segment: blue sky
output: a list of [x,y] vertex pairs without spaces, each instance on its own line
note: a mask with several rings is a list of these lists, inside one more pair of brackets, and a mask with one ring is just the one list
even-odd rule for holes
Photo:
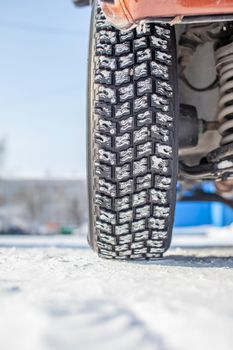
[[86,132],[85,128],[86,110],[86,71],[90,8],[78,9],[74,7],[71,0],[9,0],[0,2],[0,138],[6,138],[7,150],[5,164],[5,172],[11,176],[22,175],[38,175],[47,174],[60,176],[67,175],[85,176],[85,155]]

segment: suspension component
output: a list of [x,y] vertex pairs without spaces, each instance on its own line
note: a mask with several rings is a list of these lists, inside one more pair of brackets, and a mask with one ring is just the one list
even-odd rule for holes
[[186,104],[181,104],[180,107],[179,121],[180,127],[178,132],[179,144],[179,150],[181,150],[196,147],[198,144],[199,136],[207,131],[212,130],[218,130],[219,124],[217,121],[208,121],[198,118],[197,110],[194,106]]
[[178,49],[179,76],[182,81],[192,90],[198,92],[202,92],[214,89],[218,86],[218,81],[217,77],[210,83],[204,87],[196,87],[192,85],[186,76],[186,70],[190,64],[197,49],[199,47],[204,45],[208,42],[214,42],[218,39],[222,29],[222,23],[199,23],[197,24],[191,24],[187,25],[185,30],[180,37]]
[[216,59],[216,68],[219,76],[220,94],[219,105],[219,109],[217,119],[220,123],[219,132],[222,137],[221,141],[221,145],[225,145],[233,142],[233,36],[232,38],[232,42],[229,43],[216,49],[215,53]]
[[[207,91],[219,86],[219,107],[217,116],[217,120],[212,122],[202,121],[203,126],[202,131],[217,129],[222,137],[219,147],[212,151],[202,158],[198,165],[190,166],[180,161],[179,172],[180,170],[180,179],[188,179],[196,181],[203,180],[216,180],[221,187],[221,180],[225,185],[229,185],[228,188],[232,187],[233,175],[233,22],[228,24],[208,25],[200,27],[196,25],[191,25],[186,27],[186,31],[182,35],[180,41],[180,53],[179,57],[180,71],[180,79],[190,88],[195,91]],[[195,88],[187,79],[185,73],[186,69],[190,63],[197,47],[211,41],[213,42],[215,50],[217,76],[213,83],[203,88]]]
[[179,137],[179,150],[183,149],[195,147],[197,145],[198,141],[199,127],[199,123],[196,109],[194,106],[183,104],[180,105],[180,110],[179,121],[180,125],[178,137]]

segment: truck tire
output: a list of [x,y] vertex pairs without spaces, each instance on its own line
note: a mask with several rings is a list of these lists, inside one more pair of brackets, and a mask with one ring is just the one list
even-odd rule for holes
[[106,20],[97,1],[93,8],[90,37],[88,87],[88,153],[89,217],[89,244],[101,257],[113,259],[153,259],[160,258],[170,245],[173,225],[176,196],[178,153],[177,121],[178,109],[176,44],[174,28],[166,24],[143,24],[131,30],[121,31],[111,26]]

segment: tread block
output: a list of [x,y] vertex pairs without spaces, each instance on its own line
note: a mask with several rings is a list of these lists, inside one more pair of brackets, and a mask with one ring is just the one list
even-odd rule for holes
[[160,259],[164,256],[161,254],[165,251],[163,250],[162,252],[152,253],[146,253],[146,258],[151,260],[155,259],[154,260]]
[[112,26],[107,22],[106,21],[103,17],[102,19],[96,20],[96,26],[97,30],[105,29],[107,30],[111,30],[112,28]]
[[157,254],[162,253],[164,253],[164,248],[157,248],[151,247],[150,249],[150,253],[152,253],[156,254],[157,252]]
[[130,234],[126,235],[121,235],[119,238],[119,243],[122,244],[127,243],[131,243],[132,241],[132,235]]
[[98,89],[97,97],[100,101],[112,103],[112,104],[116,103],[116,93],[115,89],[109,88],[103,86],[99,86]]
[[167,145],[165,145],[157,143],[156,146],[156,154],[159,156],[166,158],[172,158],[173,151],[171,146]]
[[149,110],[142,113],[139,113],[137,116],[137,126],[148,125],[148,124],[152,124],[152,111]]
[[107,234],[112,234],[112,227],[111,225],[106,223],[99,220],[97,220],[96,223],[96,228],[100,230],[102,232],[109,233]]
[[162,189],[166,189],[166,190],[171,188],[171,178],[169,177],[161,176],[157,175],[155,176],[155,180],[154,187],[157,188]]
[[133,31],[128,31],[124,32],[120,32],[119,38],[120,36],[120,42],[124,42],[129,40],[130,41],[133,39],[134,35]]
[[106,147],[111,147],[112,142],[111,141],[111,136],[107,136],[103,134],[97,132],[95,135],[95,142],[100,145]]
[[128,180],[124,182],[120,182],[119,185],[120,196],[121,195],[123,195],[132,193],[133,189],[133,180],[131,179]]
[[107,70],[99,70],[101,69],[97,70],[95,78],[95,82],[97,83],[104,84],[112,84],[112,72]]
[[151,78],[147,78],[149,79],[141,80],[137,83],[137,93],[139,96],[143,96],[141,95],[152,93],[152,82]]
[[99,186],[99,191],[103,193],[112,196],[110,197],[115,197],[116,195],[116,185],[112,183],[105,180],[106,179],[101,178],[99,181],[98,188]]
[[138,255],[139,254],[143,254],[147,253],[147,248],[145,247],[141,247],[143,248],[134,249],[134,254]]
[[148,107],[148,98],[147,96],[143,96],[134,100],[134,111],[137,112],[141,111],[141,110],[149,108]]
[[97,66],[98,68],[102,68],[106,69],[115,70],[117,68],[116,63],[116,59],[114,58],[112,58],[104,56],[99,56],[96,58],[97,62]]
[[127,251],[129,249],[129,245],[127,244],[123,244],[121,245],[117,245],[115,246],[115,250],[116,252]]
[[133,84],[129,84],[129,85],[119,88],[119,97],[121,102],[124,102],[130,99],[134,98],[134,86]]
[[151,156],[151,168],[154,170],[165,174],[168,173],[168,168],[169,164],[167,159],[163,159],[159,157],[155,156]]
[[136,36],[139,37],[139,38],[144,36],[147,35],[151,34],[151,29],[149,24],[145,23],[142,23],[136,27]]
[[125,134],[118,136],[115,137],[115,143],[116,149],[119,149],[117,150],[127,147],[129,147],[131,142],[130,138],[130,134],[129,133],[125,133]]
[[167,126],[167,128],[172,128],[172,124],[173,118],[169,115],[165,113],[159,112],[157,112],[156,115],[156,121],[159,125],[160,124],[164,126]]
[[130,254],[130,259],[135,260],[144,260],[145,259],[144,254],[132,254],[131,256]]
[[144,63],[137,65],[134,66],[134,78],[135,80],[149,76],[148,75],[148,71],[147,64],[145,61]]
[[120,118],[124,116],[129,116],[131,112],[130,109],[130,103],[128,102],[124,102],[126,103],[116,105],[115,107],[114,105],[115,111],[115,116],[116,118]]
[[109,166],[105,164],[99,163],[101,162],[96,162],[95,165],[95,171],[96,175],[98,175],[102,177],[102,176],[108,179],[111,179],[112,177],[112,168]]
[[137,156],[141,156],[150,155],[152,152],[152,143],[153,142],[149,141],[143,144],[138,145],[137,148]]
[[116,123],[113,122],[109,120],[99,119],[97,128],[100,132],[109,133],[112,135],[114,135],[116,132]]
[[169,78],[168,67],[165,65],[158,63],[154,61],[152,61],[151,63],[150,61],[151,74],[155,76],[156,77],[161,78],[165,80],[168,80]]
[[166,204],[168,203],[167,194],[167,193],[168,192],[155,189],[151,189],[150,192],[150,198],[151,202],[156,203],[162,204]]
[[147,42],[146,37],[140,37],[142,38],[135,39],[133,43],[134,47],[134,50],[142,49],[147,48]]
[[118,211],[126,209],[129,209],[130,207],[130,198],[129,196],[125,196],[125,197],[115,199],[115,209]]
[[134,64],[134,55],[135,54],[131,53],[130,54],[123,56],[119,58],[119,64],[120,68],[132,67]]
[[136,209],[136,214],[135,216],[137,220],[140,219],[147,217],[151,216],[150,215],[150,205],[145,205],[145,206],[137,208]]
[[140,191],[141,190],[146,189],[151,187],[151,178],[152,178],[151,174],[146,174],[146,175],[139,177],[137,177],[136,182],[136,189]]
[[130,249],[126,250],[128,251],[123,251],[119,252],[119,256],[121,257],[121,256],[125,258],[126,256],[130,256],[132,254],[132,250]]
[[98,152],[98,159],[101,161],[106,162],[112,165],[115,165],[116,163],[116,154],[112,152],[108,151],[106,151],[103,149],[99,149]]
[[171,37],[171,33],[170,29],[164,28],[160,26],[155,25],[155,32],[157,36],[167,39],[170,39]]
[[101,30],[96,34],[97,38],[97,42],[99,42],[105,44],[115,44],[117,41],[116,31],[114,29],[113,31],[107,30]]
[[166,129],[160,126],[154,125],[152,125],[151,128],[151,137],[155,138],[156,142],[157,140],[165,142],[169,142],[169,130]]
[[116,85],[121,85],[125,83],[129,83],[130,81],[130,70],[127,68],[125,68],[125,69],[117,71],[115,71],[115,81]]
[[115,258],[117,256],[116,252],[106,250],[102,248],[99,248],[99,256],[101,256],[105,258],[110,258],[108,259],[112,258]]
[[163,81],[157,80],[156,83],[156,92],[159,94],[164,95],[168,97],[172,97],[173,95],[173,91],[172,86],[168,83]]
[[130,165],[128,164],[127,164],[120,166],[116,167],[116,179],[120,181],[129,177],[130,177]]
[[131,210],[119,212],[119,222],[122,223],[131,222],[133,219],[133,211],[130,209]]
[[155,59],[156,59],[161,62],[166,63],[164,64],[171,65],[172,63],[172,59],[171,55],[161,51],[156,51],[155,54]]
[[151,46],[155,46],[153,47],[166,51],[168,51],[168,41],[166,39],[162,39],[156,36],[151,35],[153,36],[150,37],[151,45]]
[[140,63],[147,61],[150,61],[152,59],[152,55],[151,50],[150,48],[146,48],[148,49],[138,51],[137,54],[137,62]]
[[147,158],[142,158],[141,160],[135,161],[133,163],[133,173],[135,176],[143,174],[147,172],[148,166],[148,162]]
[[120,131],[123,133],[127,131],[128,131],[132,130],[134,125],[133,126],[134,119],[133,121],[133,117],[129,117],[129,118],[121,120],[119,123],[120,127]]
[[165,218],[169,216],[170,208],[168,207],[159,206],[155,205],[153,208],[153,213],[154,217],[163,217]]
[[112,251],[112,245],[105,243],[104,243],[101,241],[97,241],[97,246],[102,249],[105,250]]
[[95,113],[100,116],[108,118],[110,118],[112,114],[111,111],[111,105],[109,105],[103,102],[95,102]]
[[135,236],[134,238],[135,242],[142,241],[146,241],[148,239],[149,235],[149,231],[145,230],[141,232],[137,232],[136,231]]
[[144,219],[143,219],[141,220],[140,220],[132,222],[132,232],[142,231],[145,230],[146,227],[146,223]]
[[150,135],[150,132],[147,126],[145,126],[143,127],[138,130],[134,131],[134,142],[137,143],[142,142],[147,140]]
[[111,198],[106,196],[102,194],[96,193],[96,195],[95,204],[100,206],[101,207],[105,207],[107,209],[111,209],[112,207],[112,200]]
[[148,219],[148,224],[149,228],[163,230],[165,229],[165,220],[163,219],[159,219],[152,217]]
[[120,154],[120,163],[131,162],[133,158],[134,154],[134,152],[133,148],[129,148],[124,151],[121,151]]
[[120,43],[115,45],[115,53],[118,57],[119,56],[123,54],[126,54],[130,52],[130,43],[128,42],[123,42],[125,43]]
[[163,247],[164,241],[162,240],[148,240],[147,242],[147,246],[150,247],[155,247],[159,248]]
[[120,235],[125,235],[129,233],[129,224],[123,224],[121,225],[116,225],[115,228],[115,233],[117,236]]
[[161,231],[153,230],[152,233],[152,237],[151,235],[152,240],[157,241],[155,240],[166,239],[167,237],[167,232],[165,231]]
[[131,248],[134,249],[136,249],[145,248],[144,243],[145,242],[140,241],[138,242],[134,242],[131,244]]
[[100,211],[99,216],[100,220],[101,220],[114,225],[115,223],[116,225],[116,216],[113,212],[107,211],[101,208]]
[[160,109],[165,112],[169,111],[169,103],[168,99],[163,97],[156,94],[152,94],[151,99],[151,105],[159,109]]
[[147,200],[147,192],[145,191],[141,191],[141,192],[133,194],[133,198],[132,202],[133,206],[137,206],[146,204]]

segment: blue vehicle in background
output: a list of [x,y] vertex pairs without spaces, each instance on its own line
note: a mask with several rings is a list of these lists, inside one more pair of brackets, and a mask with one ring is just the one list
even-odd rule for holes
[[224,198],[216,193],[216,189],[215,185],[211,182],[207,182],[193,187],[193,188],[183,192],[178,184],[178,200],[176,206],[175,219],[174,226],[177,227],[197,226],[204,225],[211,225],[219,227],[230,225],[233,221],[233,205],[232,201]]

